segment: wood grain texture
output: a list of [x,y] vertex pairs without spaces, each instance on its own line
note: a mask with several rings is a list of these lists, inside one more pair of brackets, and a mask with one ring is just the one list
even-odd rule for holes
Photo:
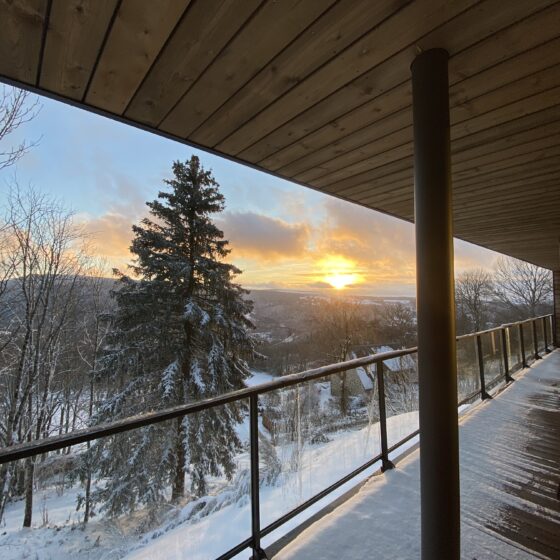
[[1,24],[0,37],[0,73],[8,77],[28,84],[35,85],[40,61],[40,55],[43,32],[43,28],[47,7],[47,0],[0,0],[0,20]]
[[373,3],[368,0],[340,0],[334,4],[310,25],[273,60],[231,97],[190,136],[194,141],[207,145],[214,146],[248,121],[253,116],[304,79],[319,67],[338,55],[353,42],[411,0],[384,0]]
[[247,22],[263,0],[245,0],[241,2],[234,0],[194,0],[178,24],[173,34],[133,98],[125,113],[129,119],[157,127],[160,123],[217,57],[222,50]]
[[124,0],[120,6],[86,97],[86,103],[116,114],[122,114],[160,51],[187,7],[190,0],[160,0],[156,3],[151,0]]
[[53,0],[44,50],[40,86],[48,90],[72,99],[81,100],[85,92],[118,2],[114,0]]
[[181,137],[187,137],[238,90],[267,64],[329,7],[334,0],[324,0],[320,2],[303,2],[299,0],[285,0],[281,2],[265,2],[239,33],[219,55],[213,63],[161,123],[160,129]]

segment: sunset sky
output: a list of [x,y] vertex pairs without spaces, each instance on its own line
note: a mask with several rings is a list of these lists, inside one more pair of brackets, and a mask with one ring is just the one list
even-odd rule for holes
[[[212,169],[226,199],[226,210],[217,221],[231,245],[233,262],[244,271],[239,280],[246,288],[272,288],[302,290],[334,290],[333,285],[361,295],[415,295],[414,229],[411,224],[334,198],[157,136],[48,99],[41,99],[42,108],[37,118],[18,131],[12,142],[24,137],[39,144],[14,167],[0,172],[0,206],[10,185],[16,179],[21,186],[32,185],[38,190],[57,197],[76,212],[76,217],[93,237],[97,253],[105,257],[110,267],[124,268],[130,259],[128,249],[131,238],[131,226],[146,214],[145,201],[154,199],[163,186],[162,179],[170,176],[171,163],[176,159],[185,160],[193,153],[199,156],[204,166]],[[497,254],[461,241],[455,241],[456,271],[478,266],[490,268]]]

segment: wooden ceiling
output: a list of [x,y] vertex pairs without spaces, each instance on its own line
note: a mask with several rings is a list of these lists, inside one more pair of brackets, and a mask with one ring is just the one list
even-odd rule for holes
[[560,269],[560,3],[544,0],[257,0],[0,0],[0,79],[88,108],[253,166],[344,199],[412,221],[413,200],[410,62],[419,51],[438,46],[449,50],[455,236],[551,269]]

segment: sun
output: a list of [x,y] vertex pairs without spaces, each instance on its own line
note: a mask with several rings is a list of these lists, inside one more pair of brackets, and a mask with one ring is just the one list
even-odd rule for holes
[[342,274],[336,273],[325,277],[326,282],[327,282],[333,287],[338,290],[342,289],[357,282],[357,274]]
[[324,272],[322,279],[337,290],[341,290],[349,286],[359,283],[362,279],[361,275],[356,272],[356,264],[348,259],[336,256],[330,256],[320,261],[321,268]]

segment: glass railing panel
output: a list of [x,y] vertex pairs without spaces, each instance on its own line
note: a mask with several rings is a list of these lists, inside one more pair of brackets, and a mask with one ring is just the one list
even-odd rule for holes
[[534,353],[533,338],[532,327],[531,322],[523,322],[523,334],[524,346],[526,362],[529,363],[534,360]]
[[470,336],[457,340],[457,364],[458,386],[458,402],[461,402],[480,390],[480,378],[478,362],[476,350],[476,336]]
[[385,394],[387,421],[388,447],[394,446],[419,428],[418,416],[419,404],[418,394],[419,390],[418,381],[417,354],[415,353],[384,361],[385,381]]
[[543,320],[539,319],[535,321],[535,325],[537,338],[537,347],[538,351],[540,354],[544,353],[545,347],[544,339]]
[[500,331],[492,331],[480,335],[484,368],[484,378],[487,391],[504,379],[504,372],[502,346],[501,335]]
[[517,325],[506,328],[506,339],[508,355],[508,363],[510,371],[514,371],[520,369],[522,366],[522,358],[519,333],[519,329]]
[[547,342],[549,349],[552,347],[553,339],[553,333],[552,326],[553,328],[552,317],[548,315],[545,319],[546,333],[547,338]]
[[[135,560],[156,558],[202,560],[213,560],[250,536],[251,520],[249,467],[248,406],[244,401],[237,405],[226,405],[190,416],[185,420],[174,420],[106,437],[10,464],[0,474],[9,478],[6,504],[2,524],[2,549],[9,552],[26,551],[34,557],[59,558],[66,553],[60,550],[79,551],[79,558],[125,558]],[[26,508],[25,489],[29,470],[33,468],[33,478],[30,528],[21,532]],[[184,457],[181,463],[181,442],[184,442]],[[184,469],[178,469],[176,464],[184,464]]]
[[373,366],[365,368],[358,368],[324,378],[269,392],[259,396],[260,422],[259,452],[260,460],[260,497],[261,527],[266,527],[380,454],[380,439],[377,383]]

